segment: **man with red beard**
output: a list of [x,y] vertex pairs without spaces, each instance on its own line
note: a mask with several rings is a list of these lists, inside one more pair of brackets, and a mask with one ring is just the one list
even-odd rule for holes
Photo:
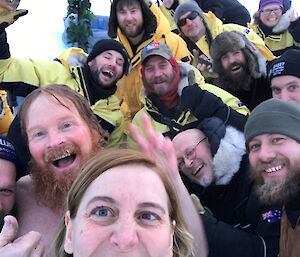
[[217,83],[215,84],[224,89],[237,97],[251,110],[263,101],[272,97],[272,93],[266,77],[266,59],[261,54],[254,44],[249,41],[243,34],[236,31],[228,31],[220,34],[213,40],[210,48],[210,52],[213,62],[213,69],[219,76]]
[[26,97],[20,111],[21,127],[28,144],[32,158],[29,165],[29,169],[30,175],[22,178],[18,181],[16,198],[17,204],[17,218],[19,222],[19,227],[18,236],[22,236],[30,231],[34,231],[39,232],[42,236],[42,243],[45,245],[46,253],[51,256],[50,246],[54,238],[58,223],[62,217],[66,195],[72,183],[77,176],[81,166],[88,159],[96,153],[104,144],[105,133],[99,125],[96,118],[84,98],[64,85],[50,85],[48,86],[39,88]]
[[[299,224],[300,214],[300,164],[299,160],[300,152],[300,103],[293,101],[285,101],[277,99],[270,99],[257,106],[251,113],[245,127],[245,134],[246,142],[249,152],[249,159],[252,169],[252,174],[256,181],[256,191],[261,201],[270,204],[279,204],[283,205],[283,209],[281,221],[280,248],[279,257],[298,257],[300,250],[300,228]],[[275,213],[269,213],[265,219],[272,219]]]

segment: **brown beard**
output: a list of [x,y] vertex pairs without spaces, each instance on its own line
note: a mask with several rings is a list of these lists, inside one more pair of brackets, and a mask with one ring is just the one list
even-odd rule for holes
[[239,76],[233,79],[228,70],[221,69],[223,70],[219,73],[219,82],[218,84],[225,90],[234,92],[235,91],[243,91],[241,90],[250,91],[251,89],[252,77],[251,77],[249,69],[244,65],[242,65],[243,69],[244,72]]
[[269,181],[265,182],[261,174],[258,174],[256,171],[252,170],[251,173],[256,183],[255,187],[255,191],[258,197],[262,203],[269,204],[278,204],[282,205],[287,203],[297,196],[300,190],[300,166],[296,166],[299,168],[294,170],[290,170],[289,173],[285,179],[279,182],[278,180],[274,181]]
[[55,211],[58,211],[63,209],[65,205],[66,196],[72,184],[78,175],[82,165],[96,153],[100,148],[98,143],[93,144],[92,152],[87,156],[83,156],[81,153],[83,160],[80,166],[75,169],[70,169],[66,171],[61,174],[57,174],[57,172],[54,172],[52,168],[52,162],[57,156],[61,156],[68,151],[73,154],[80,154],[80,148],[76,145],[70,142],[59,145],[58,147],[52,148],[46,151],[43,158],[46,164],[42,166],[40,165],[33,159],[29,162],[29,173],[32,178],[34,186],[35,195],[38,203],[44,205],[49,208]]

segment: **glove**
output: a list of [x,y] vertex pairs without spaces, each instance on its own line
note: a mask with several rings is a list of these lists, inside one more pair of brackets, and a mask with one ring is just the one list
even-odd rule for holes
[[1,7],[0,8],[0,32],[1,32],[7,27],[13,23],[20,17],[26,15],[28,12],[28,10],[22,9],[17,10],[13,11],[8,11],[8,10]]
[[180,101],[181,109],[183,112],[188,110],[200,121],[213,116],[216,116],[220,118],[224,121],[226,118],[227,109],[227,105],[223,103],[221,99],[215,95],[205,90],[203,90],[197,85],[199,84],[195,84],[191,86],[187,86],[183,89],[182,94]]

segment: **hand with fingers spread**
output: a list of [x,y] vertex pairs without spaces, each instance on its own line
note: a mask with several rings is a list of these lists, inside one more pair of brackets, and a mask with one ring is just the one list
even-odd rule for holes
[[133,138],[136,142],[141,150],[149,156],[149,157],[157,162],[163,170],[165,170],[168,176],[171,180],[176,179],[181,179],[180,176],[177,165],[177,160],[175,150],[173,146],[172,142],[169,138],[165,138],[161,133],[156,133],[153,129],[149,118],[145,113],[142,117],[142,121],[145,131],[146,137],[143,136],[136,125],[130,123],[129,129],[131,134]]
[[46,257],[44,247],[42,243],[40,233],[32,231],[16,239],[18,231],[18,223],[16,219],[12,216],[6,216],[4,219],[4,224],[0,234],[0,256],[3,257]]

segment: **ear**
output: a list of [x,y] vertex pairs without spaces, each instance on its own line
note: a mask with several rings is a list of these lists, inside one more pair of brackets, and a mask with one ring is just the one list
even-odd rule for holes
[[71,254],[73,253],[73,249],[72,234],[72,221],[70,217],[70,213],[68,210],[65,215],[65,220],[66,232],[65,236],[64,249],[66,253]]
[[170,237],[169,241],[169,245],[167,253],[167,255],[165,256],[169,257],[173,257],[174,253],[173,255],[174,243],[174,236],[176,224],[176,222],[174,219],[171,223]]

